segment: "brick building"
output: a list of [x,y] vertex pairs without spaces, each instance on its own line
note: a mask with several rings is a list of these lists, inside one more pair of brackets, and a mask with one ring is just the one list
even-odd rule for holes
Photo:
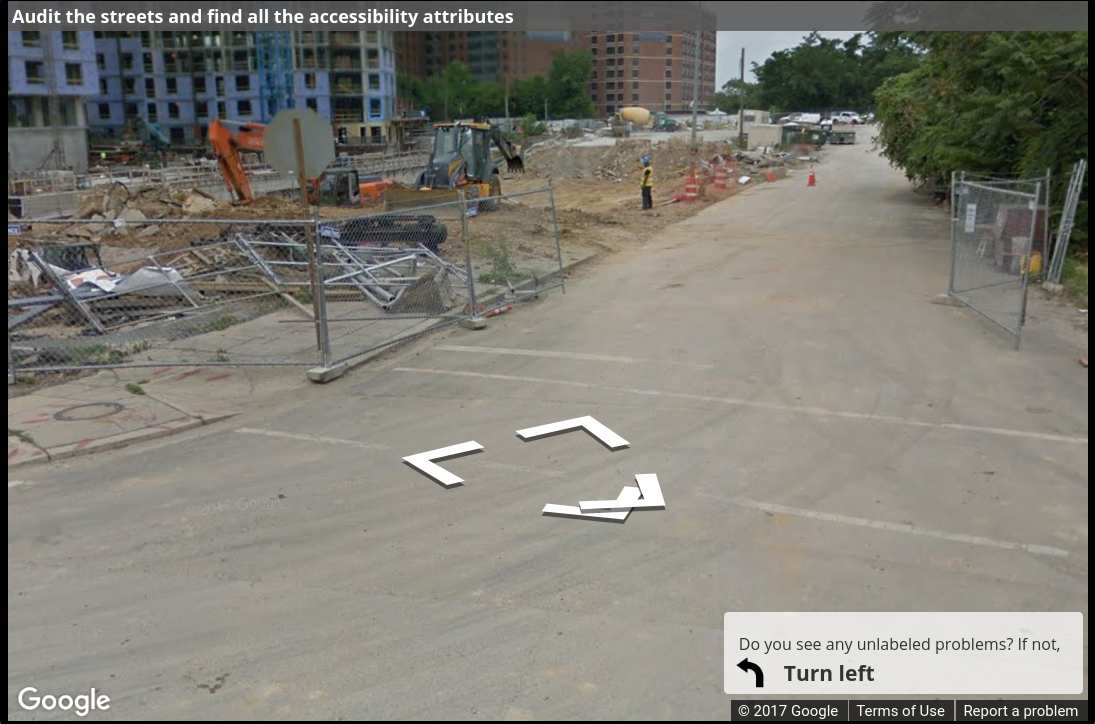
[[[589,50],[594,56],[594,67],[590,88],[591,99],[601,115],[609,116],[624,106],[641,106],[652,110],[689,111],[693,100],[694,70],[697,55],[696,32],[616,31],[594,31],[577,33],[576,44]],[[715,90],[716,34],[713,30],[700,33],[699,53],[700,73],[698,97],[701,109]]]
[[549,74],[555,52],[568,50],[571,45],[571,32],[461,31],[425,32],[408,31],[395,33],[395,42],[398,72],[418,77],[430,77],[440,74],[447,65],[454,62],[464,63],[478,80],[498,82]]

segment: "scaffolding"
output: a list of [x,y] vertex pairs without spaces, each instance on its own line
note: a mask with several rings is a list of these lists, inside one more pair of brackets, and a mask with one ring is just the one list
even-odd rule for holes
[[291,36],[290,31],[258,31],[256,35],[261,113],[263,123],[269,123],[279,111],[294,108],[293,91],[293,66]]

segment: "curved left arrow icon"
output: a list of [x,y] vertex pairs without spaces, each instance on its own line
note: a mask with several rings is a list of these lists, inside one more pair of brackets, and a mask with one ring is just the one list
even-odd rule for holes
[[405,463],[421,472],[446,488],[457,486],[463,483],[463,479],[437,465],[435,461],[454,458],[478,452],[484,450],[483,446],[473,440],[463,443],[402,458]]

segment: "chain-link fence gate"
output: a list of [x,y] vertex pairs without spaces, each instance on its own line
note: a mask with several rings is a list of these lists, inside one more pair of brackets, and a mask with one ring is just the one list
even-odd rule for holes
[[1029,180],[979,177],[963,172],[952,177],[952,262],[948,294],[980,314],[1014,338],[1015,349],[1019,348],[1022,328],[1025,322],[1028,287],[1032,272],[1040,270],[1046,256],[1047,220],[1045,199],[1048,179]]

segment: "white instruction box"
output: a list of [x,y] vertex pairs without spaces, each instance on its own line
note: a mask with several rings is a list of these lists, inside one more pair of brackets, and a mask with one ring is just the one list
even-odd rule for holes
[[868,695],[1009,696],[1082,695],[1084,688],[1084,626],[1082,612],[1047,613],[878,613],[765,613],[725,613],[725,693],[735,695]]

